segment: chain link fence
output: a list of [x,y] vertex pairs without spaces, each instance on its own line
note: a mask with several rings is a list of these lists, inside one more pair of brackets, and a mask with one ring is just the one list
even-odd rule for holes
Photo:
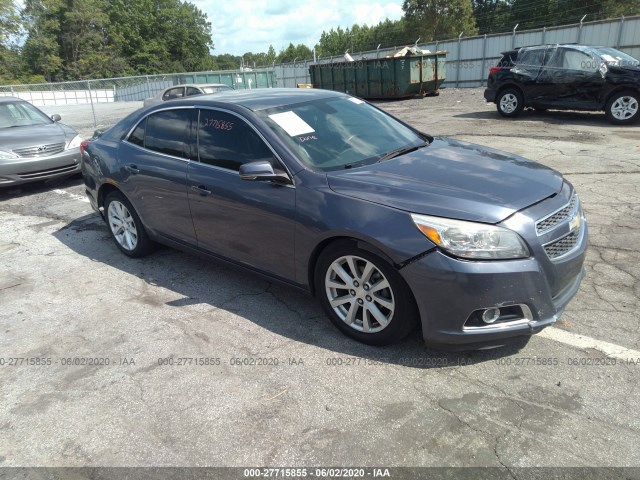
[[[0,96],[16,96],[44,109],[48,113],[60,113],[64,115],[64,122],[83,131],[93,128],[109,126],[128,113],[142,106],[143,100],[157,95],[167,87],[188,83],[222,83],[237,89],[245,89],[283,87],[294,88],[301,84],[311,84],[309,66],[314,63],[332,63],[345,61],[342,56],[311,59],[297,59],[292,62],[242,70],[167,74],[54,83],[0,86]],[[506,33],[454,39],[417,45],[422,49],[433,51],[448,51],[446,63],[446,80],[442,87],[477,87],[485,84],[489,68],[494,65],[500,57],[500,52],[521,46],[550,43],[580,43],[615,47],[636,58],[640,57],[640,16],[636,16],[523,31],[514,30]],[[354,59],[383,58],[396,52],[402,45],[390,48],[350,53]]]
[[127,77],[52,83],[32,84],[0,86],[0,96],[12,96],[20,98],[42,108],[47,112],[65,113],[65,123],[80,128],[87,128],[87,114],[90,114],[93,128],[110,125],[123,116],[122,112],[128,112],[140,107],[145,99],[157,96],[165,89],[175,85],[188,84],[208,84],[217,83],[227,85],[237,90],[261,88],[271,88],[277,86],[275,75],[273,69],[258,69],[254,71],[228,71],[181,73]]

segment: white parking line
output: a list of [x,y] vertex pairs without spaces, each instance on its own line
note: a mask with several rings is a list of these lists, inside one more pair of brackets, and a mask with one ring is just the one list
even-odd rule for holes
[[76,200],[86,203],[90,203],[88,198],[87,198],[83,196],[68,192],[64,190],[60,189],[54,189],[53,192],[60,195],[67,196]]
[[631,349],[607,342],[598,340],[590,337],[569,332],[558,328],[548,327],[541,331],[538,335],[539,336],[581,349],[595,349],[600,351],[609,357],[627,361],[631,360],[636,361],[640,361],[640,351]]

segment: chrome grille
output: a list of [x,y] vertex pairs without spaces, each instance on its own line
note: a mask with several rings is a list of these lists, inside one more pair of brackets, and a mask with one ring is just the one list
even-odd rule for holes
[[36,179],[46,177],[53,175],[65,173],[72,172],[78,169],[78,164],[71,164],[65,166],[49,169],[29,172],[21,173],[16,174],[23,179]]
[[574,194],[569,202],[566,206],[552,214],[540,220],[536,224],[536,231],[537,235],[542,235],[564,221],[574,217],[578,206],[578,197]]
[[55,144],[48,144],[16,149],[13,150],[14,153],[22,157],[37,157],[54,155],[63,152],[65,147],[65,143],[57,143]]
[[565,236],[558,240],[544,246],[545,251],[550,259],[555,259],[564,255],[570,252],[576,245],[579,239],[580,229],[578,229]]

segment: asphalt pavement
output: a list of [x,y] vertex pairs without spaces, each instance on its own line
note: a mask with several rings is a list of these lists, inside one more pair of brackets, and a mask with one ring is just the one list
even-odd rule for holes
[[[637,312],[640,292],[640,126],[614,127],[600,114],[568,112],[526,112],[515,120],[499,118],[494,106],[484,103],[481,89],[446,90],[438,97],[378,103],[384,109],[428,133],[448,136],[521,154],[560,171],[576,186],[586,211],[591,234],[586,279],[560,321],[524,345],[475,352],[446,353],[425,349],[418,331],[398,345],[380,348],[361,345],[343,336],[330,323],[312,297],[244,272],[164,247],[145,259],[129,259],[120,253],[110,239],[106,226],[87,204],[81,179],[70,179],[0,192],[0,466],[385,466],[493,466],[509,478],[521,478],[524,467],[640,467],[640,418],[638,411],[640,368],[640,331]],[[87,136],[93,129],[93,113],[84,106],[50,109]],[[106,125],[141,105],[125,104],[100,108],[100,124]]]

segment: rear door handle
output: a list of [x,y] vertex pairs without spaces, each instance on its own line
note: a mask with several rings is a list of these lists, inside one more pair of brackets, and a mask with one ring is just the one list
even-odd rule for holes
[[137,174],[141,172],[140,171],[137,166],[133,164],[128,164],[130,165],[126,165],[125,168],[126,170],[133,174]]
[[197,186],[193,185],[192,187],[191,185],[191,189],[196,192],[203,196],[206,196],[211,195],[212,191],[208,190],[206,186],[202,185]]

